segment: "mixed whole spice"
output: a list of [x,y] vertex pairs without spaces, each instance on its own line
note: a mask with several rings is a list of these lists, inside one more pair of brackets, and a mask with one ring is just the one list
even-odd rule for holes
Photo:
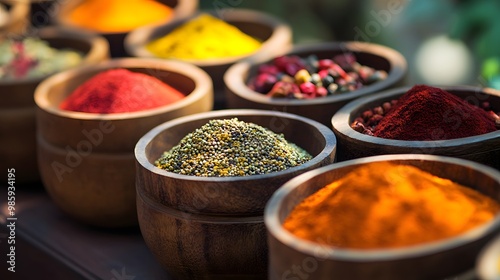
[[383,70],[378,70],[368,66],[360,64],[353,53],[345,53],[334,56],[332,59],[319,59],[315,54],[304,58],[294,55],[276,57],[271,63],[265,64],[259,66],[257,75],[249,82],[248,86],[253,90],[273,98],[306,99],[317,98],[350,92],[354,91],[363,87],[385,79],[387,76],[387,72]]
[[161,156],[154,164],[158,167],[177,174],[208,177],[246,176],[264,174],[284,170],[304,163],[313,158],[308,152],[294,144],[287,141],[282,134],[277,134],[270,130],[256,124],[241,121],[236,118],[230,119],[214,119],[187,135],[175,146]]
[[5,39],[0,42],[0,79],[9,80],[46,76],[78,65],[83,61],[83,54],[74,50],[66,49],[60,49],[52,48],[47,41],[33,37],[28,37],[21,40],[13,39]]
[[399,98],[386,102],[374,108],[365,111],[350,124],[353,129],[364,134],[388,139],[401,140],[429,141],[454,139],[484,134],[500,129],[500,112],[495,113],[489,102],[485,101],[474,105],[442,89],[425,85],[416,85]]

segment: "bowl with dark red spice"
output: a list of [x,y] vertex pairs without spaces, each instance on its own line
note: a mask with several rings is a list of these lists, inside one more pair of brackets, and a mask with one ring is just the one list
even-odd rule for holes
[[95,64],[108,59],[109,55],[109,47],[105,39],[97,35],[54,27],[47,27],[38,30],[30,36],[25,36],[23,41],[16,37],[10,37],[0,40],[1,55],[0,72],[0,135],[0,159],[0,169],[15,168],[19,183],[32,183],[40,180],[36,160],[36,123],[35,116],[36,108],[33,98],[35,89],[39,83],[52,74],[78,66]]
[[455,87],[433,87],[425,85],[417,85],[413,87],[398,88],[355,100],[344,106],[332,117],[331,122],[334,131],[339,141],[339,150],[338,157],[339,161],[380,154],[415,153],[443,155],[472,160],[495,167],[500,169],[500,136],[498,112],[500,111],[500,93],[493,89],[463,86]]
[[299,45],[290,50],[283,49],[280,54],[271,58],[263,58],[259,60],[244,61],[234,65],[224,74],[224,81],[226,89],[227,108],[249,108],[275,110],[293,113],[313,119],[329,126],[331,117],[337,110],[350,101],[391,87],[400,86],[404,83],[407,67],[405,58],[398,52],[390,48],[376,44],[360,42],[330,42],[317,44]]
[[474,269],[476,259],[482,248],[500,232],[500,171],[472,161],[448,157],[429,155],[399,154],[368,157],[341,162],[313,170],[293,178],[276,191],[266,206],[264,217],[268,233],[269,255],[269,279],[301,278],[316,279],[374,279],[378,280],[415,279],[463,279],[457,277],[468,273]]
[[332,163],[335,157],[336,141],[331,129],[315,121],[292,114],[261,110],[219,110],[175,119],[153,129],[141,138],[136,146],[135,153],[137,164],[137,209],[141,231],[148,247],[166,270],[180,279],[266,279],[267,267],[267,249],[265,228],[263,222],[263,210],[268,199],[281,184],[302,173]]
[[210,77],[202,70],[186,63],[148,59],[129,59],[114,59],[93,66],[81,67],[52,76],[38,86],[35,93],[35,100],[37,107],[37,135],[38,165],[45,188],[55,204],[72,217],[87,224],[103,227],[115,227],[137,225],[135,201],[135,170],[133,153],[136,142],[149,130],[159,124],[175,118],[196,113],[210,111],[212,107],[213,91]]

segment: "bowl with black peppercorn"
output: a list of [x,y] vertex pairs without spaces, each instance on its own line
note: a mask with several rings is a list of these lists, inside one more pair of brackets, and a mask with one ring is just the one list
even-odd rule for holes
[[320,280],[333,279],[372,280],[427,279],[474,279],[474,268],[477,256],[486,245],[500,233],[500,171],[473,161],[434,155],[398,154],[367,157],[340,162],[310,171],[294,178],[277,190],[266,206],[264,217],[268,232],[270,280],[285,279],[311,279]]
[[344,106],[331,119],[331,124],[339,142],[339,151],[337,155],[339,161],[374,155],[404,153],[414,153],[443,155],[471,160],[495,167],[500,169],[500,119],[498,115],[500,111],[500,92],[492,89],[467,86],[455,86],[439,87],[424,85],[416,85],[412,87],[406,87],[385,91],[375,95],[357,99]]
[[315,120],[329,126],[331,117],[337,110],[350,101],[362,96],[366,96],[381,90],[402,85],[406,76],[407,66],[405,58],[398,52],[390,48],[377,44],[361,42],[330,42],[326,43],[299,45],[291,49],[284,49],[281,54],[272,58],[263,58],[259,60],[243,61],[230,67],[224,76],[227,104],[227,108],[248,108],[274,110],[298,114]]
[[265,228],[263,222],[263,212],[266,202],[276,189],[288,180],[306,171],[333,163],[337,143],[331,129],[315,121],[292,114],[262,110],[220,110],[179,118],[165,123],[153,129],[141,138],[135,147],[136,165],[137,209],[141,231],[147,245],[165,269],[175,277],[197,279],[209,275],[215,279],[235,279],[233,277],[248,277],[244,279],[266,279],[267,267],[267,249]]

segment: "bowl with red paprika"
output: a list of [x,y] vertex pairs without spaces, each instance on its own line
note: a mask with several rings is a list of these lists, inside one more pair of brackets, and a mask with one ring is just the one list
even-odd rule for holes
[[483,247],[500,233],[500,171],[470,160],[431,155],[398,154],[368,157],[335,163],[300,175],[289,181],[276,191],[266,206],[264,215],[265,223],[268,233],[269,255],[269,279],[354,279],[394,280],[399,279],[463,279],[457,277],[470,274],[474,269],[476,259]]
[[22,40],[11,38],[4,38],[0,44],[2,51],[2,61],[0,65],[0,135],[0,158],[0,169],[15,168],[19,183],[32,183],[40,180],[36,159],[36,120],[35,116],[36,108],[33,96],[36,88],[39,83],[51,75],[61,71],[83,65],[95,64],[108,59],[109,55],[109,47],[105,39],[99,36],[87,33],[55,27],[46,27],[37,30],[32,36],[27,36]]
[[103,227],[117,227],[137,225],[135,198],[135,178],[134,147],[136,143],[147,131],[161,123],[182,116],[212,110],[213,91],[210,77],[199,68],[185,63],[150,59],[137,59],[129,58],[112,60],[91,66],[81,67],[52,76],[37,87],[35,94],[35,100],[37,107],[37,132],[38,164],[44,186],[56,205],[72,217],[87,224]]
[[263,211],[268,198],[286,181],[306,171],[330,164],[334,161],[336,146],[334,134],[328,127],[309,119],[293,114],[262,110],[217,110],[176,119],[157,126],[141,138],[136,146],[135,153],[137,164],[137,209],[141,231],[145,242],[156,258],[169,273],[179,279],[267,279],[267,254],[266,233],[263,221]]
[[224,82],[226,90],[226,100],[228,108],[248,108],[274,110],[293,113],[313,119],[329,126],[331,117],[342,106],[355,99],[364,96],[389,88],[402,85],[406,76],[407,66],[405,58],[397,51],[382,45],[362,42],[327,42],[311,44],[298,45],[291,49],[281,49],[279,54],[272,57],[263,57],[259,60],[243,61],[232,66],[224,75]]
[[442,155],[466,159],[478,162],[495,167],[500,169],[500,121],[498,115],[500,111],[500,92],[492,89],[466,86],[459,86],[437,87],[425,85],[416,85],[412,87],[407,87],[390,90],[375,95],[354,100],[342,108],[332,117],[331,122],[334,131],[339,141],[338,161],[382,154],[414,153]]
[[176,59],[188,62],[200,67],[209,73],[214,83],[215,95],[215,105],[216,109],[226,108],[226,101],[224,91],[223,75],[230,66],[242,60],[256,60],[261,57],[270,57],[292,46],[292,32],[290,26],[278,18],[265,12],[247,9],[229,7],[217,9],[201,11],[183,19],[176,20],[161,26],[140,28],[130,33],[125,40],[125,48],[130,55],[138,57],[157,57],[167,59]]

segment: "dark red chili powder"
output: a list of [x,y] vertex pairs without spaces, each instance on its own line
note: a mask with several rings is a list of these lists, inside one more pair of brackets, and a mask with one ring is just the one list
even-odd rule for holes
[[140,111],[159,107],[170,104],[184,98],[183,94],[177,90],[154,77],[141,73],[134,72],[124,69],[112,69],[100,73],[94,76],[81,85],[75,90],[61,103],[60,108],[64,110],[92,113],[103,113],[101,114],[132,112]]
[[441,89],[424,85],[417,85],[412,88],[399,99],[398,102],[380,121],[373,131],[374,136],[383,138],[401,140],[417,140],[424,141],[443,140],[460,138],[478,135],[496,131],[495,123],[486,111],[478,107],[472,105],[452,94]]

